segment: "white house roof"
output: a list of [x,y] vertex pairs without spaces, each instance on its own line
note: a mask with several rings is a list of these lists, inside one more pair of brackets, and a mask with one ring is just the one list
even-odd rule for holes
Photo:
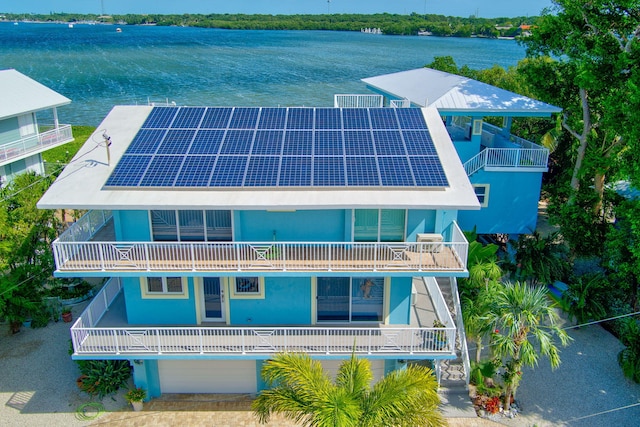
[[[430,108],[421,110],[449,185],[442,187],[378,187],[362,188],[333,187],[321,188],[316,187],[282,188],[277,187],[219,188],[208,187],[183,189],[175,188],[139,187],[127,188],[106,187],[105,184],[154,107],[142,106],[115,106],[38,203],[38,208],[49,209],[61,208],[80,209],[244,209],[264,210],[378,208],[435,209],[479,209],[478,200],[437,110]],[[110,162],[107,161],[107,149],[104,144],[103,132],[110,137]]]
[[0,70],[0,120],[10,117],[69,104],[71,100],[17,71],[13,69]]
[[395,99],[409,99],[414,105],[422,107],[429,106],[435,107],[442,113],[476,113],[494,116],[514,115],[527,116],[548,116],[562,111],[560,108],[484,83],[468,78],[428,68],[427,67],[362,79],[373,90],[390,96]]

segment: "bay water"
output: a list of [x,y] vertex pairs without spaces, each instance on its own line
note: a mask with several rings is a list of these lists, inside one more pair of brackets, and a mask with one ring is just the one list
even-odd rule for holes
[[2,22],[0,26],[0,69],[14,68],[71,99],[72,104],[59,109],[60,122],[64,123],[97,126],[114,105],[144,104],[169,100],[179,105],[204,106],[332,106],[334,93],[370,93],[360,79],[424,66],[438,56],[451,55],[459,66],[467,65],[473,68],[488,68],[495,64],[505,67],[516,65],[524,56],[524,49],[514,41],[471,38],[448,38],[374,35],[355,32],[229,30],[180,27],[122,26],[119,33],[114,25],[64,24]]

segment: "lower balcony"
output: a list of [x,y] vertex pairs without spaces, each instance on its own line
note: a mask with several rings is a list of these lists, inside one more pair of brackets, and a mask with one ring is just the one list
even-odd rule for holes
[[[242,358],[254,358],[268,357],[277,352],[303,352],[313,355],[347,355],[353,352],[359,355],[420,359],[431,358],[455,358],[456,328],[437,283],[433,278],[414,278],[415,293],[410,325],[392,326],[378,324],[374,326],[348,325],[316,325],[305,327],[273,326],[184,326],[168,327],[127,325],[124,313],[124,300],[118,279],[111,279],[72,326],[71,333],[75,358],[169,358],[177,356],[201,358],[219,357]],[[437,318],[445,327],[432,327]]]

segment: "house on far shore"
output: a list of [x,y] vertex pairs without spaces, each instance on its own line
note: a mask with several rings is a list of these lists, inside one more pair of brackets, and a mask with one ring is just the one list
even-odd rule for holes
[[63,125],[58,122],[57,108],[71,103],[71,100],[13,69],[0,70],[0,186],[4,185],[12,180],[17,174],[32,171],[43,175],[45,171],[41,153],[50,149],[73,141],[71,125]]
[[370,361],[376,379],[415,362],[431,364],[442,381],[465,387],[470,369],[455,279],[467,276],[468,242],[456,222],[459,212],[480,209],[479,202],[436,108],[280,108],[115,106],[99,127],[111,137],[110,155],[87,142],[72,161],[40,200],[37,207],[89,210],[53,243],[57,277],[105,277],[105,285],[71,327],[74,360],[122,359],[131,361],[135,385],[147,389],[151,398],[166,393],[256,393],[267,387],[259,374],[264,362],[278,352],[306,352],[332,373],[353,352]]
[[[363,79],[367,86],[382,97],[381,103],[409,107],[436,107],[445,123],[447,130],[481,205],[481,211],[460,211],[457,216],[460,227],[466,231],[476,228],[478,234],[494,235],[498,234],[516,238],[521,234],[527,234],[536,229],[539,202],[543,173],[547,171],[549,149],[511,134],[512,119],[519,117],[550,117],[561,112],[561,108],[551,105],[465,77],[427,68],[421,68]],[[499,126],[486,122],[486,118],[498,118]]]

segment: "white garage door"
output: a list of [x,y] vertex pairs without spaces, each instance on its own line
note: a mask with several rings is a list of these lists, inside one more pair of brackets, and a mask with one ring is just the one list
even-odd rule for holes
[[[373,375],[373,385],[382,378],[384,377],[384,360],[370,360],[371,367]],[[332,379],[335,379],[337,373],[340,365],[344,360],[322,360],[322,365],[326,372],[328,372]]]
[[162,393],[257,393],[256,362],[252,360],[248,361],[225,361],[211,360],[201,361],[179,360],[160,360],[159,365],[159,374]]

